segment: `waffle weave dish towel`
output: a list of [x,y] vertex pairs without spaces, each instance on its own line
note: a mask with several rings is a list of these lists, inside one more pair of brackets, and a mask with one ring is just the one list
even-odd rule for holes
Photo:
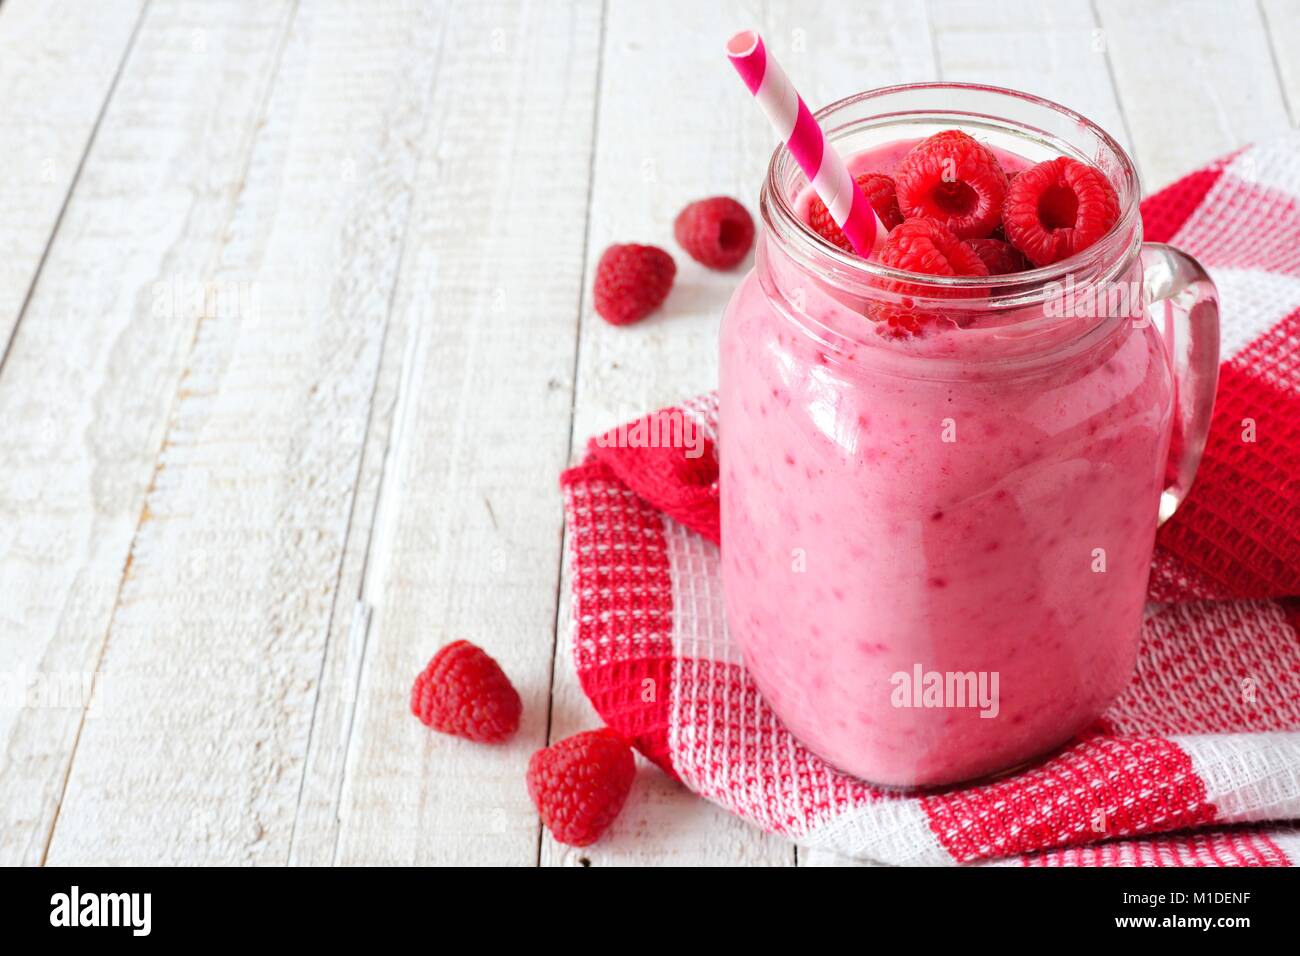
[[[1199,259],[1220,287],[1223,319],[1223,361],[1210,441],[1190,496],[1159,533],[1137,671],[1130,687],[1093,728],[1039,764],[990,783],[913,795],[882,791],[827,766],[788,733],[757,692],[727,631],[721,602],[716,459],[710,452],[690,459],[680,447],[628,447],[593,439],[584,462],[562,475],[573,576],[573,655],[582,685],[601,717],[686,787],[766,830],[847,855],[896,864],[952,864],[994,860],[1031,865],[1292,865],[1300,858],[1300,735],[1300,307],[1300,134],[1236,152],[1145,200],[1142,211],[1147,239],[1170,242]],[[685,414],[711,443],[717,428],[716,396],[707,394],[643,418],[644,427],[679,427]],[[1241,441],[1245,417],[1256,422],[1256,442]],[[647,678],[661,691],[643,701]]]

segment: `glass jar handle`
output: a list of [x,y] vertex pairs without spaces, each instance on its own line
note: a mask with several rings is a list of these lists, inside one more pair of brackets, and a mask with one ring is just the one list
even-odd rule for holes
[[1219,307],[1217,287],[1197,260],[1177,249],[1161,243],[1146,243],[1141,251],[1146,312],[1166,344],[1174,377],[1174,420],[1165,483],[1159,506],[1159,524],[1163,524],[1184,500],[1193,480],[1208,437],[1217,385],[1219,365]]

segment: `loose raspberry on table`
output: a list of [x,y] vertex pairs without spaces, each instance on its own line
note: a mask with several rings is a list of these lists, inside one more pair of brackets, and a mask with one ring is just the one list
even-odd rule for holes
[[604,729],[576,734],[536,752],[530,760],[526,777],[529,794],[544,824],[558,842],[579,847],[594,843],[619,814],[630,791],[635,774],[635,763],[632,752],[626,741],[612,730]]
[[898,203],[905,218],[931,218],[942,222],[960,239],[988,237],[998,225],[1007,188],[1007,177],[993,152],[961,130],[946,130],[924,140],[912,148],[901,161],[895,175]]
[[708,268],[726,270],[733,268],[744,260],[753,244],[755,233],[753,220],[744,206],[730,197],[718,196],[692,203],[683,209],[674,222],[674,234],[677,241],[692,258]]
[[1020,173],[1007,191],[1002,210],[1003,226],[1008,240],[1036,266],[1048,265],[1083,251],[1107,233],[1119,218],[1119,203],[1115,189],[1103,173],[1090,165],[1065,156],[1038,164]]
[[[961,240],[941,222],[929,219],[910,219],[892,231],[878,254],[880,263],[895,269],[935,276],[988,276],[988,268],[970,244]],[[906,298],[901,305],[877,303],[869,311],[869,317],[879,322],[884,322],[898,330],[917,332],[922,325],[936,317],[937,313],[919,306]],[[884,288],[904,296],[933,299],[953,297],[961,293],[924,284],[893,280],[884,284]]]
[[[866,172],[855,177],[855,181],[870,203],[881,222],[888,231],[903,223],[903,216],[899,208],[893,179],[885,174]],[[814,195],[809,208],[809,225],[821,236],[845,251],[853,251],[848,239],[833,219],[825,203]]]
[[967,244],[972,248],[984,263],[990,275],[1004,275],[1024,271],[1031,267],[1021,252],[1007,242],[996,238],[966,240]]
[[598,262],[594,284],[594,302],[597,313],[614,325],[630,324],[644,318],[662,304],[671,289],[676,271],[675,262],[667,252],[655,246],[632,244],[616,244],[606,248]]
[[523,705],[517,692],[497,662],[480,648],[465,640],[458,640],[440,649],[417,677],[411,691],[410,705],[412,713],[432,729],[478,742],[497,743],[507,740],[517,731]]

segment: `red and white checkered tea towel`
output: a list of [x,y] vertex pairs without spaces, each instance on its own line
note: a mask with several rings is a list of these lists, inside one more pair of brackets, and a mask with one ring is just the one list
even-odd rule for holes
[[[686,456],[680,447],[627,447],[648,442],[592,440],[586,460],[562,476],[573,570],[574,656],[582,685],[602,718],[683,785],[767,830],[851,856],[899,864],[950,864],[1000,859],[1032,865],[1289,865],[1300,861],[1300,727],[1300,233],[1300,134],[1231,155],[1151,197],[1142,205],[1147,238],[1171,242],[1201,260],[1221,290],[1224,358],[1211,436],[1192,493],[1158,537],[1137,672],[1129,688],[1095,727],[1038,765],[994,782],[921,794],[887,793],[833,769],[800,745],[760,697],[725,626],[720,584],[716,458]],[[716,399],[711,393],[641,420],[650,427],[680,428],[685,414],[711,442],[717,425]],[[1255,442],[1242,441],[1245,418],[1255,420]]]

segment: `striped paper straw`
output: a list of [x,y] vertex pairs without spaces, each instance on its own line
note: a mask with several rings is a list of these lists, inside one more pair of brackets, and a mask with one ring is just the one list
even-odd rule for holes
[[787,145],[801,168],[856,252],[865,258],[871,258],[887,238],[887,232],[866,197],[850,175],[844,161],[833,148],[784,71],[770,54],[756,31],[746,30],[736,34],[727,42],[727,53],[733,65],[768,118],[781,140]]

